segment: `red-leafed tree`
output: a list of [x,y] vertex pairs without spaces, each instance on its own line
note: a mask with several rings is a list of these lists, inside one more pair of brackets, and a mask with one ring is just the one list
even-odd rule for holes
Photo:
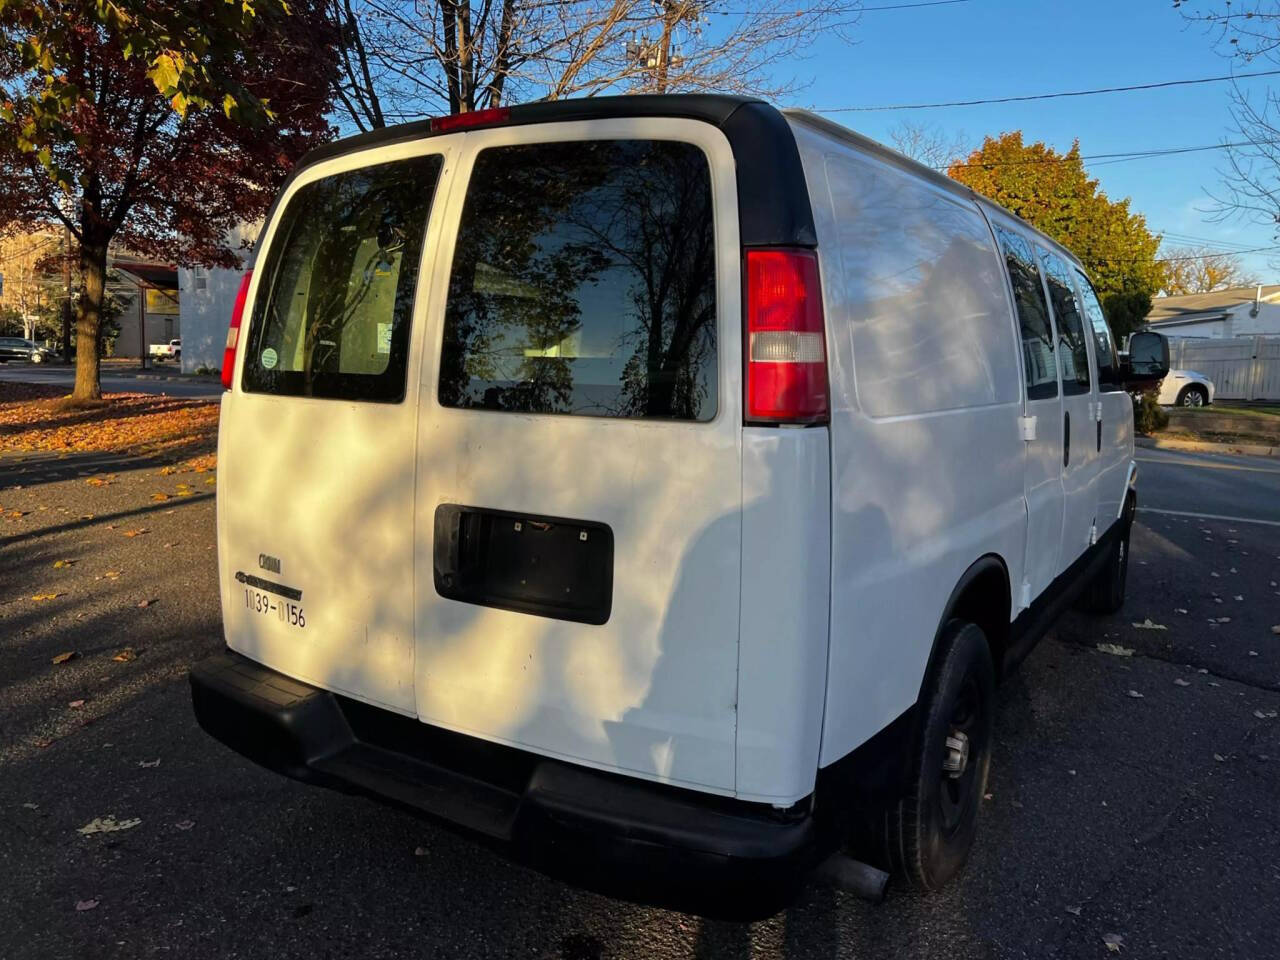
[[188,264],[235,266],[238,257],[226,240],[232,226],[261,217],[298,156],[332,134],[328,122],[336,58],[333,29],[321,13],[319,0],[227,4],[226,0],[195,0],[175,5],[159,0],[105,4],[92,0],[0,0],[0,231],[66,223],[79,250],[81,285],[77,311],[75,401],[100,398],[98,343],[109,244],[119,243],[136,252]]

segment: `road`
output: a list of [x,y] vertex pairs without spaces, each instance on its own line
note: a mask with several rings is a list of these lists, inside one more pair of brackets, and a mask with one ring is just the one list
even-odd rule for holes
[[[0,860],[0,955],[10,960],[75,956],[106,958],[530,957],[556,960],[941,957],[1106,957],[1103,935],[1121,935],[1126,957],[1274,957],[1280,885],[1280,833],[1275,829],[1280,762],[1280,640],[1269,628],[1280,621],[1280,536],[1270,522],[1280,495],[1280,478],[1268,461],[1140,451],[1142,507],[1180,513],[1142,513],[1135,531],[1128,602],[1119,616],[1097,619],[1068,614],[1001,690],[995,756],[977,847],[960,882],[927,898],[896,890],[878,907],[815,886],[775,918],[749,925],[724,923],[604,899],[544,878],[439,827],[369,801],[296,784],[256,768],[205,736],[192,721],[185,676],[189,664],[221,647],[210,478],[84,460],[0,457]],[[124,831],[82,836],[77,829],[105,816],[141,822]],[[89,469],[114,470],[105,486],[87,484]],[[1127,657],[1099,651],[1098,642],[1134,651]],[[79,656],[59,667],[50,659],[73,649]],[[1240,518],[1205,521],[1186,512]],[[112,659],[128,645],[137,659]]]
[[[223,391],[219,383],[200,380],[175,380],[139,378],[132,372],[110,366],[104,366],[101,377],[102,388],[106,392],[135,392],[184,397],[217,397]],[[0,366],[0,381],[23,382],[62,385],[70,391],[74,381],[74,367],[57,364],[43,364],[7,363]],[[152,376],[163,377],[176,376],[179,372],[176,364],[154,366]]]

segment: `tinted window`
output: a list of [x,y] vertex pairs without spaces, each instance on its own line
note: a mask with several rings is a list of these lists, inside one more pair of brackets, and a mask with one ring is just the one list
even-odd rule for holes
[[1088,279],[1081,271],[1077,270],[1075,274],[1084,312],[1094,339],[1094,350],[1100,390],[1120,390],[1115,348],[1111,332],[1102,308]]
[[693,145],[661,141],[599,141],[525,145],[487,149],[477,156],[460,222],[446,312],[438,399],[444,406],[632,418],[711,419],[716,411],[715,251],[709,166],[703,153]]
[[243,389],[256,392],[335,398],[398,401],[404,394],[409,329],[425,226],[441,164],[439,155],[414,158],[335,175],[303,186],[291,198],[276,229],[255,301],[243,377]]
[[1020,327],[1028,398],[1033,399],[1051,398],[1057,396],[1057,373],[1052,329],[1045,301],[1037,264],[1028,241],[1019,235],[1000,227],[996,228],[1012,285]]
[[1057,351],[1062,371],[1063,395],[1077,395],[1091,392],[1091,385],[1086,331],[1069,269],[1061,258],[1051,253],[1040,250],[1061,349]]

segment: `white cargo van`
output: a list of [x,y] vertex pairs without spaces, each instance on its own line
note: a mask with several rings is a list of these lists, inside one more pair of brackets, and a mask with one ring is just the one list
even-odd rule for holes
[[[204,729],[250,758],[295,778],[375,795],[485,837],[542,869],[633,897],[724,913],[765,892],[782,899],[820,858],[846,847],[926,890],[940,887],[962,866],[972,840],[990,759],[994,686],[1073,599],[1102,612],[1122,604],[1135,482],[1131,408],[1106,320],[1086,274],[1068,251],[960,185],[822,118],[731,96],[641,96],[534,104],[400,126],[327,145],[304,159],[269,216],[233,316],[223,369],[217,523],[226,652],[191,671],[195,712]],[[1154,335],[1134,347],[1147,379],[1163,377],[1168,351]]]

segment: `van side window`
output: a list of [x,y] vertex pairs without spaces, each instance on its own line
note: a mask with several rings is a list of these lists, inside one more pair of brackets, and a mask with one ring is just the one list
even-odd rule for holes
[[516,412],[679,420],[711,420],[717,411],[716,266],[710,170],[705,154],[692,144],[669,141],[605,140],[508,146],[485,149],[476,158],[458,231],[446,307],[438,395],[442,406]]
[[1057,371],[1052,330],[1037,265],[1029,242],[1019,235],[996,225],[995,230],[1001,246],[1012,285],[1021,333],[1028,400],[1047,399],[1057,396]]
[[1075,270],[1076,279],[1084,312],[1089,322],[1094,340],[1094,350],[1100,391],[1119,391],[1123,390],[1120,380],[1113,337],[1102,307],[1090,282],[1083,272]]
[[343,172],[302,186],[290,199],[274,232],[253,310],[242,387],[251,392],[343,399],[397,402],[404,398],[410,322],[425,229],[443,158],[430,155]]
[[1063,395],[1087,394],[1091,391],[1087,336],[1069,269],[1061,257],[1037,247],[1043,265],[1060,344],[1063,349],[1057,352],[1062,369]]

